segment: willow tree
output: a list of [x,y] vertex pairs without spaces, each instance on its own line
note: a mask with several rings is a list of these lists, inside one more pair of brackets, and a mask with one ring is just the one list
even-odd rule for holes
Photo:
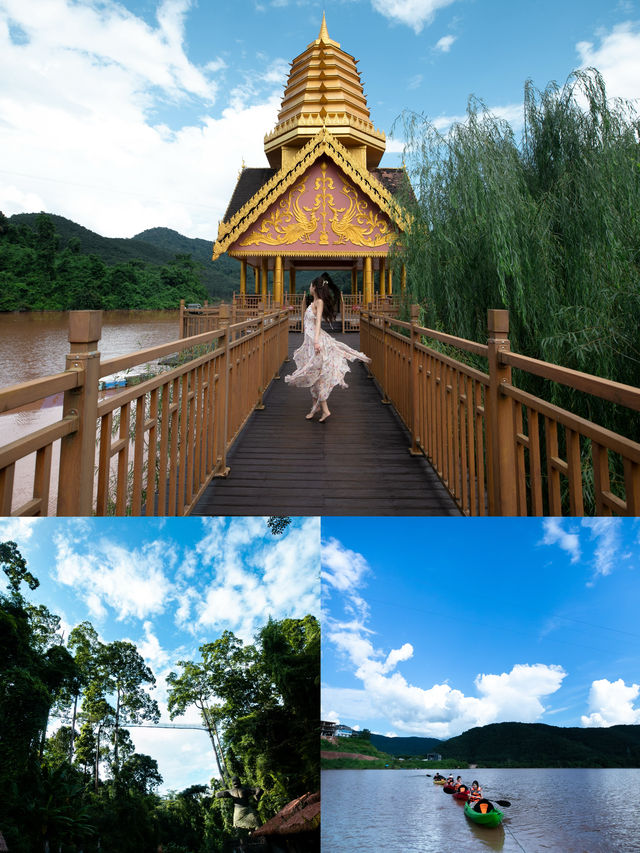
[[[640,120],[632,104],[608,97],[602,77],[595,69],[574,72],[562,87],[552,82],[543,92],[526,82],[523,107],[524,129],[520,134],[474,97],[469,101],[466,118],[443,135],[425,115],[404,113],[405,159],[414,196],[406,199],[413,218],[400,251],[407,266],[409,294],[423,305],[425,324],[474,340],[485,341],[487,308],[508,308],[513,350],[629,384],[640,385],[640,149]],[[629,435],[638,434],[639,417],[557,387],[550,390],[554,401]],[[540,381],[518,377],[518,384],[537,393],[542,389]]]

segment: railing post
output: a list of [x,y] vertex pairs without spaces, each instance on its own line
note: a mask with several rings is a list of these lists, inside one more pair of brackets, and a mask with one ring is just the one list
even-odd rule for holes
[[411,381],[410,391],[411,397],[411,409],[412,415],[411,432],[412,444],[409,450],[411,455],[423,455],[420,447],[421,437],[419,433],[419,369],[417,354],[417,344],[419,340],[418,326],[419,306],[411,305],[411,354],[410,359]]
[[184,320],[185,304],[185,300],[181,298],[179,309],[180,311],[179,316],[179,320],[180,338],[185,338],[184,327]]
[[387,331],[387,318],[383,313],[382,318],[382,335],[383,357],[383,397],[381,401],[384,404],[390,404],[391,402],[388,396],[388,354]]
[[224,401],[223,424],[223,432],[221,446],[221,454],[218,458],[214,477],[223,478],[228,476],[230,469],[226,465],[226,461],[228,430],[230,399],[230,375],[231,371],[230,328],[228,325],[224,333],[225,339],[224,368]]
[[488,335],[489,399],[490,409],[487,424],[491,432],[490,439],[487,443],[487,448],[492,453],[488,468],[491,478],[489,498],[494,507],[489,509],[491,514],[503,516],[517,515],[517,484],[512,400],[501,393],[501,386],[511,383],[511,367],[500,363],[499,354],[510,350],[510,343],[508,338],[509,326],[509,311],[504,309],[489,309],[488,314]]
[[66,358],[66,370],[75,370],[84,374],[82,386],[64,392],[63,409],[63,418],[72,415],[77,415],[79,421],[77,431],[61,439],[57,509],[57,516],[88,516],[92,515],[94,469],[95,465],[98,386],[100,371],[100,356],[98,344],[101,337],[102,311],[70,311],[69,316],[69,333],[70,351]]
[[260,382],[258,398],[255,408],[257,410],[264,410],[264,405],[263,398],[265,387],[265,379],[264,374],[265,366],[265,313],[263,312],[260,318],[260,324],[259,363],[259,370]]

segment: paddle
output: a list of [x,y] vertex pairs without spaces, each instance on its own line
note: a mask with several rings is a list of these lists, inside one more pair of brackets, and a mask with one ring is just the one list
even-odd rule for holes
[[511,806],[511,802],[507,800],[496,800],[495,802],[499,805],[503,807],[509,807]]

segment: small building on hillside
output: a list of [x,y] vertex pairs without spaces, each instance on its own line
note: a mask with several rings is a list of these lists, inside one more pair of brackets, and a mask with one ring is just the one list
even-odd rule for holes
[[427,762],[428,761],[440,761],[442,760],[442,756],[438,753],[428,753],[426,757]]

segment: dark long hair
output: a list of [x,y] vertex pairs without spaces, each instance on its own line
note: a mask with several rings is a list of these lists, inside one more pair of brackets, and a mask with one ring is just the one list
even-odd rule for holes
[[335,319],[340,301],[340,290],[326,271],[321,275],[314,279],[311,283],[314,287],[318,298],[322,299],[323,305],[323,319],[330,323]]

